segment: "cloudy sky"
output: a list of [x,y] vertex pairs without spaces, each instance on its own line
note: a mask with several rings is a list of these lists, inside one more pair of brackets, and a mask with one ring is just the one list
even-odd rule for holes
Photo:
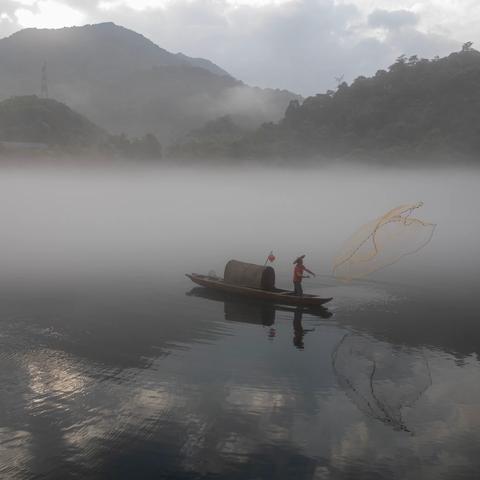
[[335,78],[344,75],[348,82],[360,74],[368,75],[391,64],[402,53],[427,57],[446,54],[459,49],[465,41],[475,41],[480,47],[480,2],[475,0],[191,0],[0,0],[0,38],[26,27],[49,28],[112,21],[141,33],[168,50],[194,56],[209,58],[236,77],[252,85],[286,88],[305,95],[314,94],[336,86]]

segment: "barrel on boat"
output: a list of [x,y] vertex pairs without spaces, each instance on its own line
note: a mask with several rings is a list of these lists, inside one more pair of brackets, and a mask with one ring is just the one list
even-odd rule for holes
[[230,260],[226,265],[224,275],[224,282],[229,284],[253,288],[272,291],[275,287],[275,272],[273,268],[269,266],[264,266],[242,262],[235,260]]

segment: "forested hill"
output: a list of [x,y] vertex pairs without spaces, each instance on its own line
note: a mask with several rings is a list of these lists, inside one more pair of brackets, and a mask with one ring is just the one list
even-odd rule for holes
[[0,102],[0,141],[36,143],[57,146],[91,146],[104,142],[107,137],[107,133],[83,116],[72,110],[62,103],[51,99],[43,99],[33,96],[27,96],[10,98]]
[[56,152],[62,154],[98,154],[104,157],[125,157],[135,159],[158,160],[162,155],[162,148],[156,137],[151,132],[139,138],[129,138],[125,135],[112,135],[66,105],[53,99],[45,99],[33,95],[13,97],[0,102],[0,159],[4,155],[8,157],[13,152],[21,153],[26,146],[30,144],[34,148],[45,147],[44,153],[48,155]]
[[230,150],[232,155],[245,156],[271,155],[276,156],[313,156],[317,155],[350,157],[377,156],[385,158],[408,157],[422,158],[427,155],[454,154],[476,157],[480,156],[480,54],[469,43],[464,45],[462,50],[447,57],[430,60],[401,56],[387,71],[380,70],[371,78],[359,77],[349,86],[345,83],[341,84],[336,91],[309,97],[303,103],[291,102],[282,121],[277,124],[265,124],[255,133],[233,143]]

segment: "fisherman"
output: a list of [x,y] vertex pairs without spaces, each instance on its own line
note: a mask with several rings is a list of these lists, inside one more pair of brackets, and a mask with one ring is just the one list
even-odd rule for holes
[[302,278],[311,278],[303,273],[307,272],[314,277],[316,276],[315,273],[306,268],[303,264],[303,260],[306,255],[302,255],[293,262],[295,266],[293,275],[294,293],[296,295],[301,296],[303,295],[302,282]]

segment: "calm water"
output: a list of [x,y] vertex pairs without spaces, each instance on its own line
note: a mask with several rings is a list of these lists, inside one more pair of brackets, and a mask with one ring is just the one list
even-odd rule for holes
[[[194,172],[187,169],[129,171],[9,170],[0,174],[0,216],[3,226],[0,247],[0,477],[11,479],[75,478],[392,479],[477,479],[480,466],[480,328],[478,321],[480,242],[478,172],[379,172],[339,170],[280,172],[243,170]],[[335,250],[360,225],[399,204],[424,200],[423,219],[439,223],[434,239],[423,251],[363,281],[339,284],[329,274]],[[192,271],[221,273],[229,257],[261,263],[272,248],[276,254],[277,285],[289,285],[292,259],[307,252],[307,265],[320,275],[304,284],[308,291],[334,297],[327,309],[312,313],[215,296],[193,285],[183,274]]]

